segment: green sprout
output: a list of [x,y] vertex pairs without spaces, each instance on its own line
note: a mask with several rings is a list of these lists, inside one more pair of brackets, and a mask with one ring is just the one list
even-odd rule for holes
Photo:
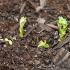
[[38,45],[38,48],[49,48],[49,46],[46,42],[46,40],[44,41],[41,40]]
[[0,40],[1,42],[5,42],[6,44],[13,45],[13,40],[6,38],[3,39],[2,37]]
[[59,16],[57,21],[56,21],[58,26],[59,36],[59,41],[62,41],[64,38],[67,31],[67,28],[68,24],[66,19],[61,16]]
[[25,32],[24,30],[24,26],[26,22],[26,16],[25,18],[24,16],[20,18],[19,23],[19,37],[21,37],[22,38]]
[[10,41],[8,38],[7,38],[6,37],[4,41],[9,43],[9,45],[12,45],[13,44],[11,39]]

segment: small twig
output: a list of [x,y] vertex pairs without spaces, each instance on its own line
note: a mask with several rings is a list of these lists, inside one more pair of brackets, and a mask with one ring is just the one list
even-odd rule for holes
[[36,10],[36,6],[35,3],[31,2],[33,1],[28,0],[27,1],[34,10]]
[[[58,27],[53,24],[45,24],[48,26],[54,29],[58,29]],[[70,28],[67,29],[70,31]]]
[[70,54],[69,50],[65,56],[64,56],[62,60],[57,63],[57,65],[59,65],[66,60],[67,60],[70,55]]
[[55,49],[53,50],[61,48],[63,46],[70,41],[70,33],[67,38],[63,41],[59,43],[56,47],[52,48]]
[[20,13],[21,15],[26,5],[26,2],[24,2],[21,6],[20,11]]
[[59,49],[56,55],[53,59],[53,63],[57,66],[61,64],[62,63],[67,60],[70,55],[70,52],[64,48],[60,48],[62,49]]
[[46,24],[46,26],[48,26],[54,29],[58,29],[58,27],[52,24]]
[[56,55],[53,59],[53,62],[56,64],[62,55],[62,58],[65,51],[65,48],[61,48],[61,50],[60,48]]

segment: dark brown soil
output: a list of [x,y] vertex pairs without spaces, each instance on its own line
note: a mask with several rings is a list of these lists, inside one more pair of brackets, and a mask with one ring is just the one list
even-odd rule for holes
[[[13,45],[9,46],[11,45],[5,43],[1,41],[0,42],[0,70],[70,70],[70,55],[69,57],[70,51],[70,31],[67,32],[66,37],[64,41],[60,43],[58,41],[58,32],[56,28],[51,26],[52,27],[47,26],[47,24],[55,24],[55,20],[59,17],[57,16],[62,16],[67,18],[69,25],[70,28],[70,0],[41,0],[42,2],[45,1],[46,4],[44,5],[42,9],[38,9],[37,11],[38,6],[40,6],[40,0],[4,0],[0,0],[0,39],[3,38],[15,38],[17,39],[13,40]],[[19,21],[20,17],[21,17],[23,16],[27,17],[27,21],[25,25],[25,33],[24,38],[20,39],[18,35]],[[51,47],[47,49],[41,48],[37,48],[38,42],[41,40],[47,40],[50,46]],[[45,23],[46,24],[38,24],[37,20],[38,18],[42,18],[46,20]]]

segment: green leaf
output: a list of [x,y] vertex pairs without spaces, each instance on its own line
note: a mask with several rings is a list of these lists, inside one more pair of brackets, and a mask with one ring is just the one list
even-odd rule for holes
[[63,40],[68,28],[68,24],[66,19],[61,16],[59,16],[57,22],[59,34],[59,39],[62,40]]
[[24,35],[25,31],[24,30],[24,26],[26,22],[26,16],[25,18],[24,16],[20,18],[19,23],[19,37],[21,37],[21,39]]
[[45,40],[44,42],[41,40],[38,45],[38,48],[49,48],[49,46],[46,42]]

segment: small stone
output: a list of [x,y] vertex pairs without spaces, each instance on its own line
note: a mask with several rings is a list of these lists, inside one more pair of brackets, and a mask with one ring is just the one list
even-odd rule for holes
[[33,56],[36,57],[37,57],[37,55]]
[[54,39],[57,39],[58,38],[58,34],[57,30],[54,34]]
[[38,55],[41,54],[41,51],[37,49],[36,52]]
[[7,47],[7,45],[4,45],[4,47]]
[[33,64],[33,61],[28,61],[29,64]]
[[41,63],[40,62],[39,60],[35,60],[35,64],[37,65]]

